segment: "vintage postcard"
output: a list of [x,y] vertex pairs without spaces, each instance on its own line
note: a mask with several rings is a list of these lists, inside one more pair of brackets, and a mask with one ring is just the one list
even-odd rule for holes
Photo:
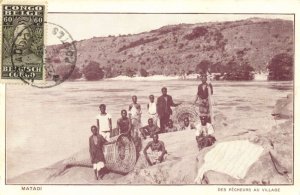
[[[262,7],[257,11],[246,11],[246,7],[223,12],[224,8],[194,8],[199,2],[182,3],[167,9],[167,3],[157,2],[157,6],[166,5],[166,10],[152,7],[146,8],[148,3],[134,4],[129,9],[118,8],[117,3],[104,1],[96,3],[79,1],[71,3],[70,1],[54,2],[15,3],[11,1],[1,5],[1,80],[5,81],[0,92],[1,102],[3,146],[1,152],[1,190],[6,194],[37,192],[46,195],[70,185],[70,193],[78,192],[79,186],[88,186],[88,191],[107,190],[111,193],[118,193],[116,187],[121,186],[139,189],[138,193],[149,187],[155,193],[161,193],[156,187],[165,186],[169,188],[180,185],[190,193],[300,194],[299,185],[297,146],[299,142],[297,135],[296,106],[297,66],[297,13],[295,9],[299,3],[291,1],[290,5],[277,2],[272,12]],[[205,1],[207,5],[216,6],[217,4]],[[184,11],[178,11],[179,7],[183,7]]]

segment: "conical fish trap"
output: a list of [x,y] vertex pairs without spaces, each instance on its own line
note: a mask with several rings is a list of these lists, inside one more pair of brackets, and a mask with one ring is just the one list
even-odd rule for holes
[[136,162],[136,150],[133,141],[126,136],[124,135],[120,135],[115,137],[111,138],[110,142],[112,143],[105,145],[104,144],[105,156],[106,163],[105,166],[110,170],[120,173],[125,174],[133,170],[134,167]]
[[200,122],[199,115],[200,117],[199,109],[198,107],[192,104],[182,104],[178,106],[173,110],[172,119],[174,122],[179,124],[183,122],[184,120],[184,118],[188,117],[190,121],[191,122],[196,123]]

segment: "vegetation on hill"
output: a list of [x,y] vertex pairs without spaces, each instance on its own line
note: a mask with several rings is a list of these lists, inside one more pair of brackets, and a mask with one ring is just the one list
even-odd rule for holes
[[270,61],[268,65],[269,72],[268,79],[271,80],[276,80],[280,81],[287,80],[293,80],[293,64],[294,66],[293,58],[292,56],[286,53],[282,53],[274,56]]
[[[102,75],[106,78],[115,77],[119,75],[124,75],[131,76],[136,75],[145,76],[157,74],[170,75],[176,75],[194,73],[198,73],[201,63],[207,64],[204,69],[211,72],[218,73],[220,78],[231,80],[252,80],[254,72],[264,72],[271,71],[269,78],[271,80],[291,80],[292,69],[286,70],[276,68],[280,71],[274,71],[274,67],[282,65],[293,61],[294,51],[293,22],[288,20],[251,18],[251,19],[228,22],[202,23],[200,24],[184,24],[165,26],[161,28],[146,32],[134,35],[126,35],[103,37],[94,37],[94,38],[75,42],[77,50],[77,66],[84,75],[84,69],[91,62],[99,64],[99,79]],[[56,45],[46,48],[51,62],[54,66],[61,66],[59,55],[61,49],[61,45]],[[278,54],[285,54],[291,57],[291,61],[276,63],[271,61]],[[283,79],[277,74],[284,74]],[[283,56],[283,61],[288,59]],[[293,62],[288,66],[293,67]]]

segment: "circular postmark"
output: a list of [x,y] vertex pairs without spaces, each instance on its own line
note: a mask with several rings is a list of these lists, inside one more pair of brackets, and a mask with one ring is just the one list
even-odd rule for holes
[[[30,85],[37,88],[48,88],[56,86],[62,83],[68,79],[72,74],[76,66],[77,54],[76,45],[75,47],[74,41],[70,33],[60,25],[49,22],[44,22],[47,23],[48,32],[48,36],[53,36],[51,37],[57,40],[62,44],[47,46],[40,48],[41,53],[47,57],[41,59],[40,67],[32,65],[34,64],[27,61],[23,54],[18,54],[17,49],[18,44],[30,44],[30,37],[26,40],[25,32],[31,32],[33,27],[32,25],[28,25],[23,28],[15,37],[12,45],[11,56],[11,61],[12,65],[13,73],[16,76],[26,84]],[[44,78],[45,75],[45,82],[37,82],[37,75],[33,70],[39,70]],[[26,61],[24,63],[23,57]]]

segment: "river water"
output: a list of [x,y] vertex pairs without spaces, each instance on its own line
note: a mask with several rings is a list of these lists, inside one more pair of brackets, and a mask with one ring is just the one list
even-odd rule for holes
[[[146,105],[148,101],[148,97],[151,93],[156,97],[160,95],[160,89],[164,86],[168,87],[168,92],[173,98],[175,103],[180,102],[193,102],[199,81],[185,80],[155,81],[128,81],[106,80],[107,81],[86,82],[88,81],[67,82],[55,87],[47,89],[40,89],[27,86],[9,85],[6,89],[6,166],[7,179],[25,172],[50,165],[69,156],[83,148],[88,146],[88,138],[90,135],[90,126],[96,124],[95,116],[97,115],[99,104],[103,103],[107,105],[107,112],[111,114],[113,119],[113,126],[116,126],[116,121],[120,116],[120,110],[127,109],[131,101],[131,95],[138,95],[138,101],[142,106],[142,112],[146,113]],[[222,113],[231,121],[241,121],[241,119],[246,119],[250,121],[249,125],[255,125],[250,119],[258,118],[269,117],[273,107],[277,99],[284,97],[293,92],[293,82],[273,82],[261,81],[239,82],[216,81],[213,83],[214,89],[214,94],[215,110]],[[145,113],[142,118],[143,124],[147,120]],[[262,129],[264,124],[260,124]]]

